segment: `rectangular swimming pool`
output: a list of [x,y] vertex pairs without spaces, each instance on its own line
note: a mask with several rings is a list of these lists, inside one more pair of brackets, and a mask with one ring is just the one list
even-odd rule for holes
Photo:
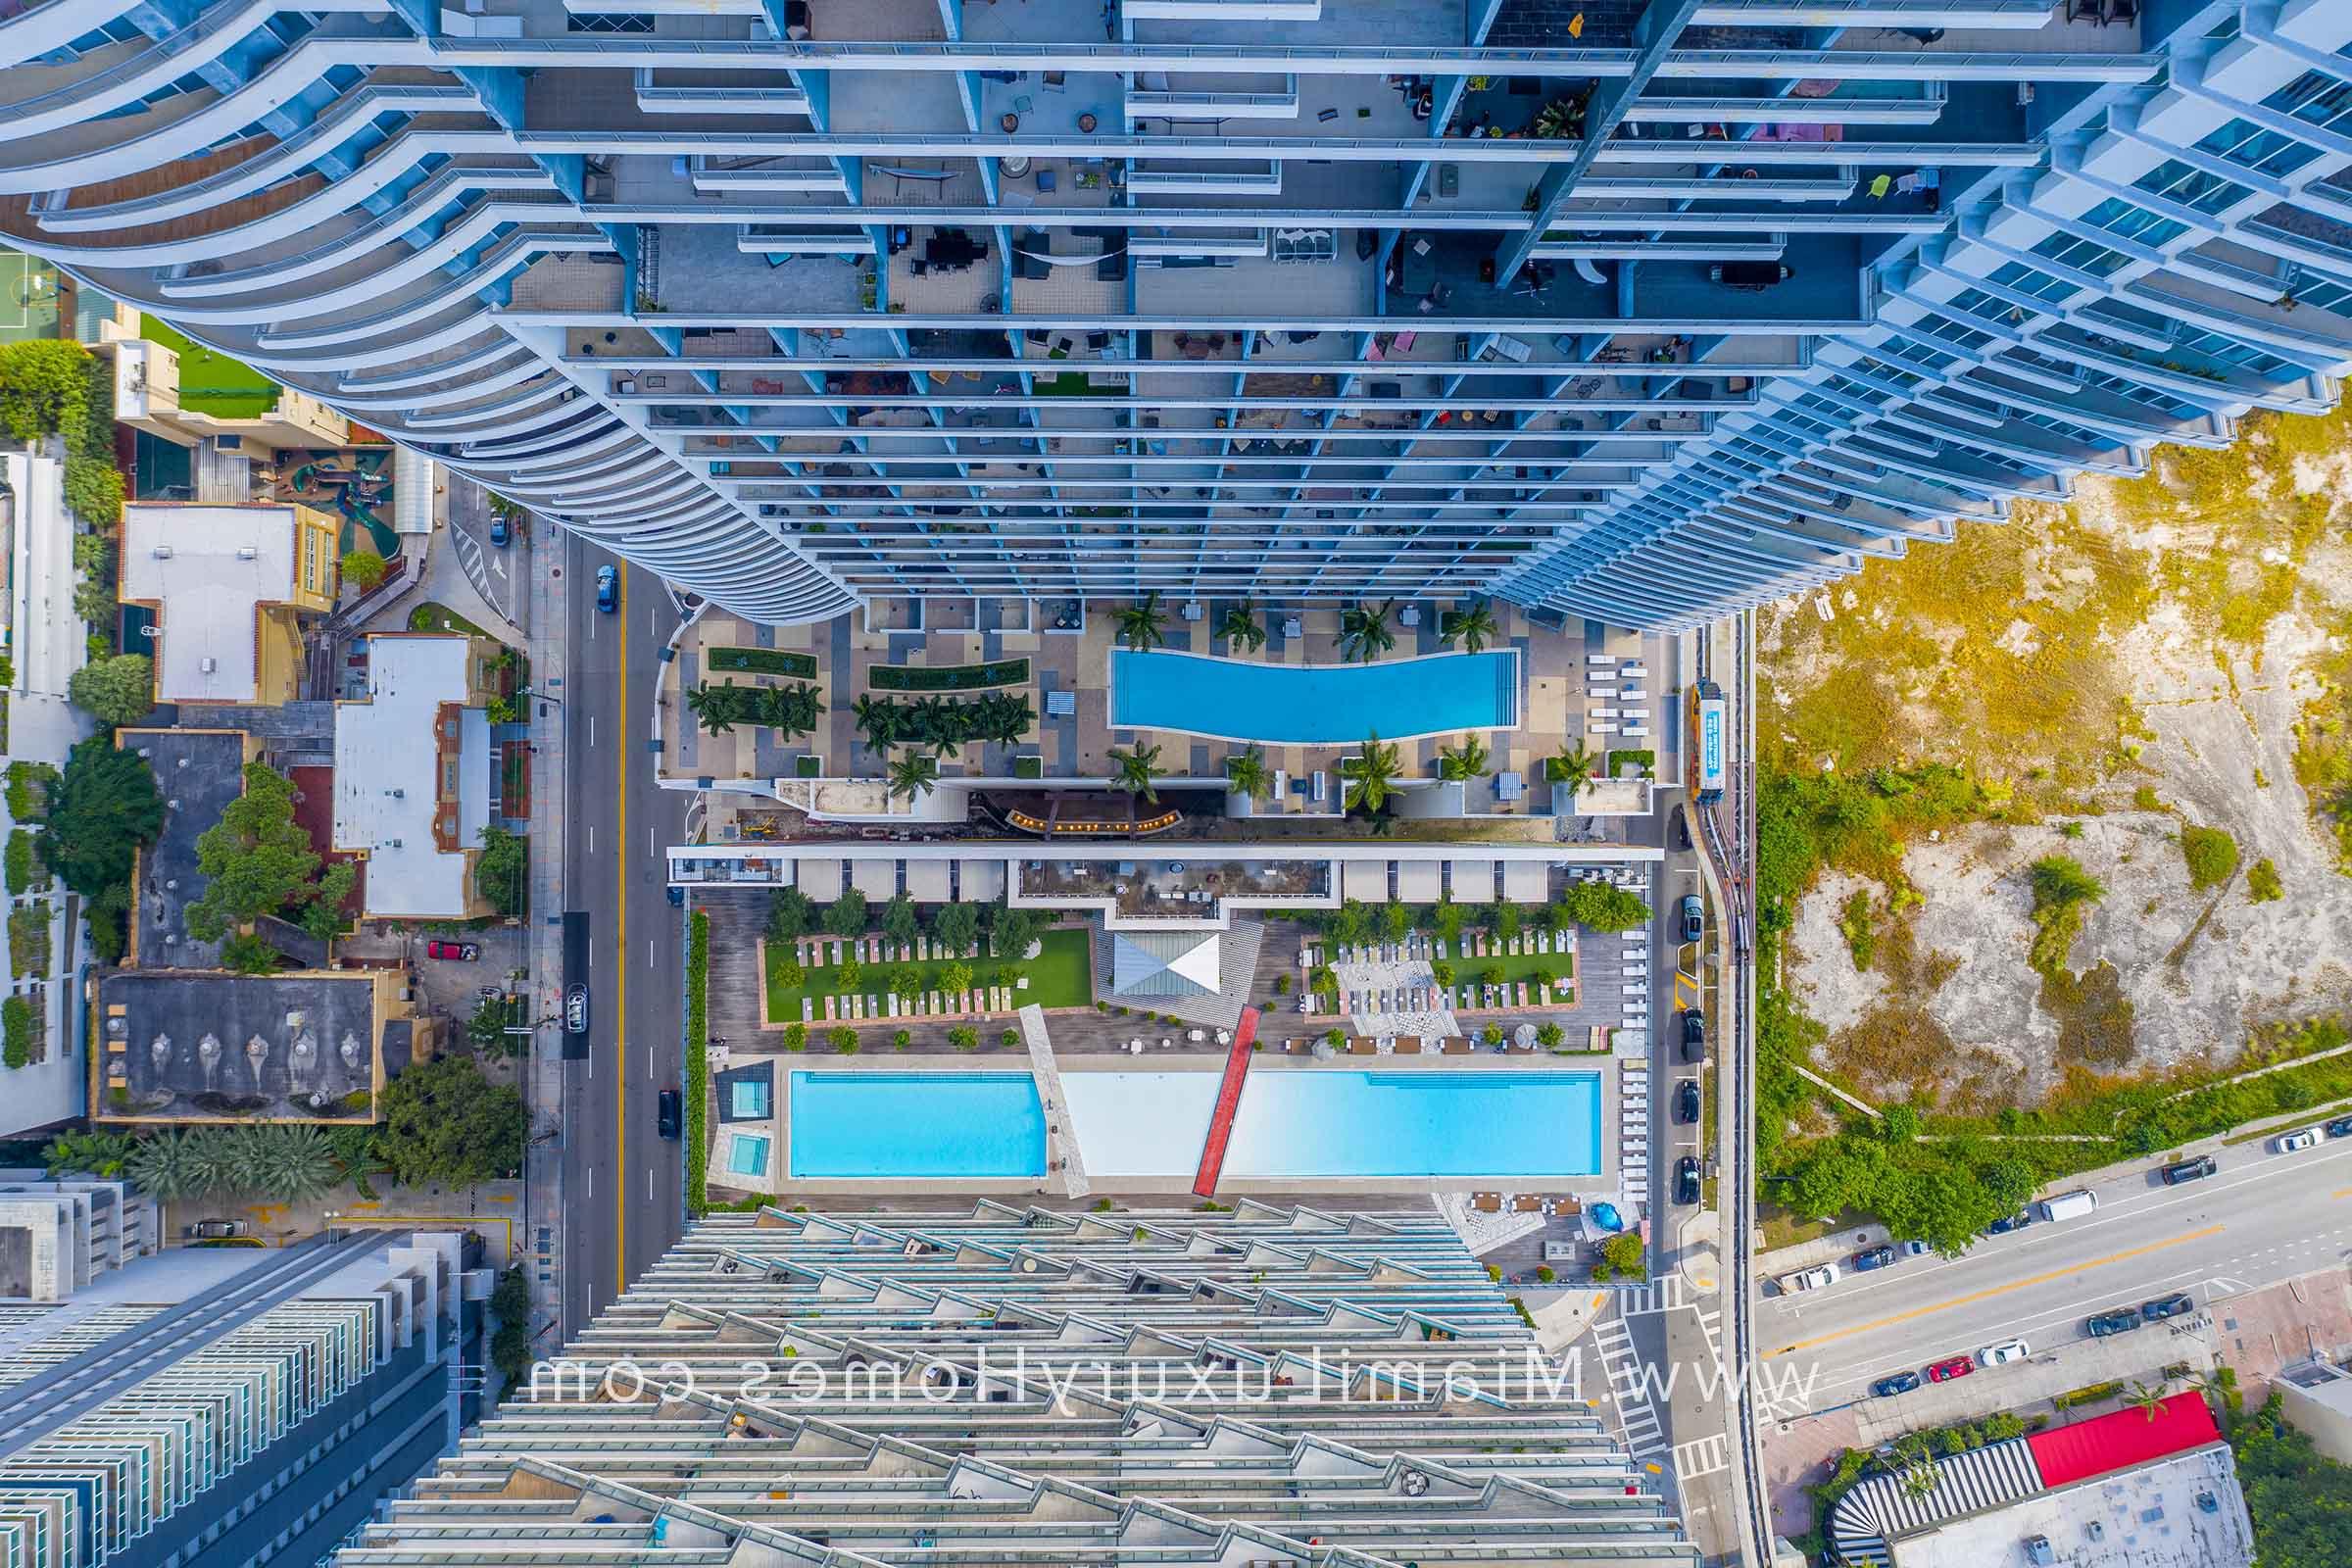
[[1016,1178],[1045,1174],[1045,1121],[1034,1080],[1028,1073],[875,1073],[797,1071],[790,1074],[790,1178],[797,1180],[835,1178]]
[[1112,725],[1272,744],[1349,744],[1376,730],[1386,740],[1442,733],[1508,729],[1519,724],[1519,655],[1505,649],[1355,664],[1284,664],[1175,653],[1117,650],[1112,653]]

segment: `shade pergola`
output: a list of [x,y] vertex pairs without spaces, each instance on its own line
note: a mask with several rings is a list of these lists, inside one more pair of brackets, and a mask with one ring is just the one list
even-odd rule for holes
[[944,859],[909,859],[904,862],[906,891],[913,902],[927,904],[951,902],[951,862]]
[[834,858],[800,858],[795,863],[795,886],[813,903],[830,903],[838,900],[842,891],[842,861]]
[[1372,903],[1385,903],[1388,899],[1388,862],[1384,860],[1351,860],[1343,863],[1343,892],[1345,897]]
[[1450,888],[1453,903],[1464,905],[1482,905],[1494,902],[1494,862],[1487,860],[1455,860],[1451,863]]
[[1410,904],[1435,904],[1443,891],[1443,863],[1436,860],[1400,860],[1396,867],[1396,895],[1399,902]]
[[890,858],[861,859],[851,862],[851,884],[871,903],[884,903],[895,897],[898,890],[898,861]]
[[990,903],[1004,896],[1006,883],[1005,866],[1002,860],[965,858],[958,861],[957,879],[960,903]]
[[1534,860],[1504,862],[1504,887],[1506,899],[1513,904],[1534,905],[1546,903],[1548,884],[1547,868],[1543,862]]

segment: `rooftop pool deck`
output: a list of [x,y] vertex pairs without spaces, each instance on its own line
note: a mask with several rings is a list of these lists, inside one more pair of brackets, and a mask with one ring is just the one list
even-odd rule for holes
[[[1392,1057],[1377,1067],[1255,1056],[1246,1081],[1224,1160],[1220,1193],[1311,1188],[1322,1191],[1407,1192],[1502,1184],[1565,1194],[1606,1195],[1617,1183],[1618,1062],[1610,1056],[1478,1055],[1466,1057]],[[984,1069],[947,1057],[904,1057],[863,1067],[830,1069],[776,1063],[782,1093],[774,1120],[758,1126],[785,1147],[769,1166],[782,1187],[987,1192],[1037,1191],[1048,1179],[1049,1110],[1031,1072],[1005,1062]],[[1061,1058],[1060,1090],[1083,1167],[1098,1191],[1187,1192],[1199,1169],[1219,1086],[1221,1061],[1204,1056],[1155,1062]]]
[[1519,726],[1521,711],[1521,661],[1515,648],[1354,663],[1294,664],[1159,651],[1113,650],[1110,670],[1112,727],[1280,745],[1341,745],[1356,743],[1375,732],[1389,740],[1461,732],[1510,730]]

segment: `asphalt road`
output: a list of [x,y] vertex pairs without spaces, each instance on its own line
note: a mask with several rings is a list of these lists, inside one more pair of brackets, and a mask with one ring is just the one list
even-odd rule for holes
[[[564,1179],[564,1321],[571,1332],[609,1302],[676,1240],[682,1225],[681,1145],[656,1135],[656,1095],[681,1081],[682,911],[666,903],[664,849],[682,840],[687,794],[659,789],[647,746],[659,655],[680,618],[662,581],[573,537],[563,553],[571,591],[564,714],[567,811],[565,865],[566,906],[589,914],[591,1015],[588,1057],[567,1065]],[[616,612],[595,609],[594,577],[607,563],[619,565],[623,595]]]
[[2086,1315],[2177,1292],[2189,1292],[2199,1304],[2352,1259],[2352,1139],[2294,1155],[2274,1154],[2265,1142],[2222,1150],[2218,1175],[2176,1189],[2161,1185],[2154,1160],[2126,1174],[2082,1183],[2099,1199],[2096,1212],[2076,1220],[2038,1223],[2005,1237],[1987,1238],[1956,1261],[1930,1254],[1866,1274],[1850,1273],[1825,1290],[1766,1298],[1757,1304],[1757,1344],[1770,1377],[1788,1364],[1816,1374],[1808,1396],[1779,1402],[1818,1410],[1867,1397],[1869,1382],[2013,1337],[2025,1339],[2036,1356],[2092,1345],[2082,1325]]

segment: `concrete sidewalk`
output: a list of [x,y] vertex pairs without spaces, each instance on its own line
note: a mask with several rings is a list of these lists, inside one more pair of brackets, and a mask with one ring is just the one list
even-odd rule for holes
[[[551,523],[538,522],[515,557],[528,562],[530,595],[528,651],[535,686],[554,700],[532,701],[526,713],[535,748],[531,796],[529,921],[524,956],[533,1021],[556,1018],[562,1012],[563,946],[567,802],[565,728],[560,717],[567,655],[561,635],[568,623],[568,585],[564,572],[564,534]],[[566,1075],[560,1030],[535,1029],[522,1084],[532,1134],[524,1170],[525,1239],[533,1297],[532,1332],[561,1342],[576,1325],[562,1324],[564,1176],[564,1108]]]
[[319,1199],[298,1202],[272,1201],[240,1202],[232,1198],[165,1203],[165,1236],[177,1241],[183,1227],[208,1219],[242,1220],[256,1238],[280,1248],[328,1230],[356,1227],[474,1229],[484,1236],[491,1264],[503,1268],[520,1258],[522,1183],[506,1179],[470,1189],[398,1186],[381,1174],[371,1182],[374,1199],[361,1198],[353,1186],[345,1183]]

